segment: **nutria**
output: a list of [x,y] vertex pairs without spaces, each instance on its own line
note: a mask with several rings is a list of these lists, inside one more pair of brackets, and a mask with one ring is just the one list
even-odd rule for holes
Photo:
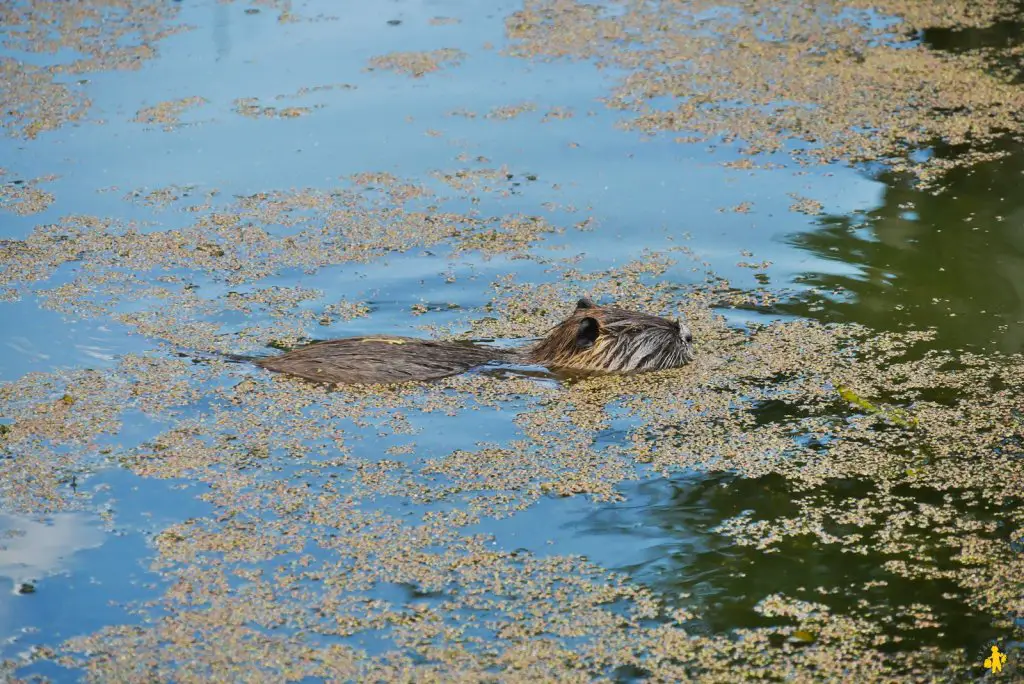
[[677,321],[609,306],[600,306],[583,297],[569,317],[551,329],[542,340],[524,349],[508,350],[461,342],[442,342],[395,336],[358,337],[317,342],[271,357],[250,360],[263,368],[307,379],[333,384],[370,384],[430,380],[452,375],[493,362],[523,363],[541,365],[553,370],[599,372],[627,372],[666,369],[684,365],[693,359],[692,335],[687,327]]

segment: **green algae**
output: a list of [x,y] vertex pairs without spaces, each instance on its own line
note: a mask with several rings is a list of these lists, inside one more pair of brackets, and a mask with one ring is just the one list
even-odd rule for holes
[[878,407],[843,385],[836,385],[836,391],[843,400],[861,409],[870,414],[878,415],[895,424],[907,428],[916,428],[918,424],[917,420],[912,416],[899,409],[889,409]]

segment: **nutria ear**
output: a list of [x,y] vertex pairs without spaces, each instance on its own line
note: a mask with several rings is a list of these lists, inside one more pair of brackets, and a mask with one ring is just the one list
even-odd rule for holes
[[576,310],[583,309],[587,309],[596,307],[595,303],[588,297],[584,297],[579,299],[576,306]]
[[576,346],[581,349],[589,349],[594,345],[599,333],[599,325],[597,320],[591,317],[585,317],[578,324],[576,340]]

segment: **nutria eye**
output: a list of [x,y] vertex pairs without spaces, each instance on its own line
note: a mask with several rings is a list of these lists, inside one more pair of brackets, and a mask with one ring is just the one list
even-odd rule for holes
[[583,309],[595,308],[595,304],[589,297],[584,297],[579,299],[576,306],[577,310]]
[[579,322],[577,330],[576,343],[577,347],[581,349],[588,349],[592,347],[598,336],[599,332],[599,325],[595,318],[590,317],[586,317]]

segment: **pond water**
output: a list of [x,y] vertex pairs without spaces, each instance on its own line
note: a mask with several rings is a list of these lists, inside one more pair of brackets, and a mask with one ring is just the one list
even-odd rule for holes
[[[0,547],[0,675],[18,681],[452,680],[699,680],[902,681],[982,678],[992,645],[1007,655],[1006,681],[1024,672],[1024,446],[1024,140],[1012,110],[1024,97],[1017,69],[1024,5],[995,2],[953,12],[943,3],[777,3],[647,3],[219,0],[54,3],[13,1],[1,9],[4,138],[0,140]],[[324,389],[219,360],[218,352],[269,354],[304,341],[367,333],[488,339],[512,346],[539,335],[584,295],[689,320],[699,355],[689,368],[625,378],[555,376],[541,369],[478,371],[426,386]]]

